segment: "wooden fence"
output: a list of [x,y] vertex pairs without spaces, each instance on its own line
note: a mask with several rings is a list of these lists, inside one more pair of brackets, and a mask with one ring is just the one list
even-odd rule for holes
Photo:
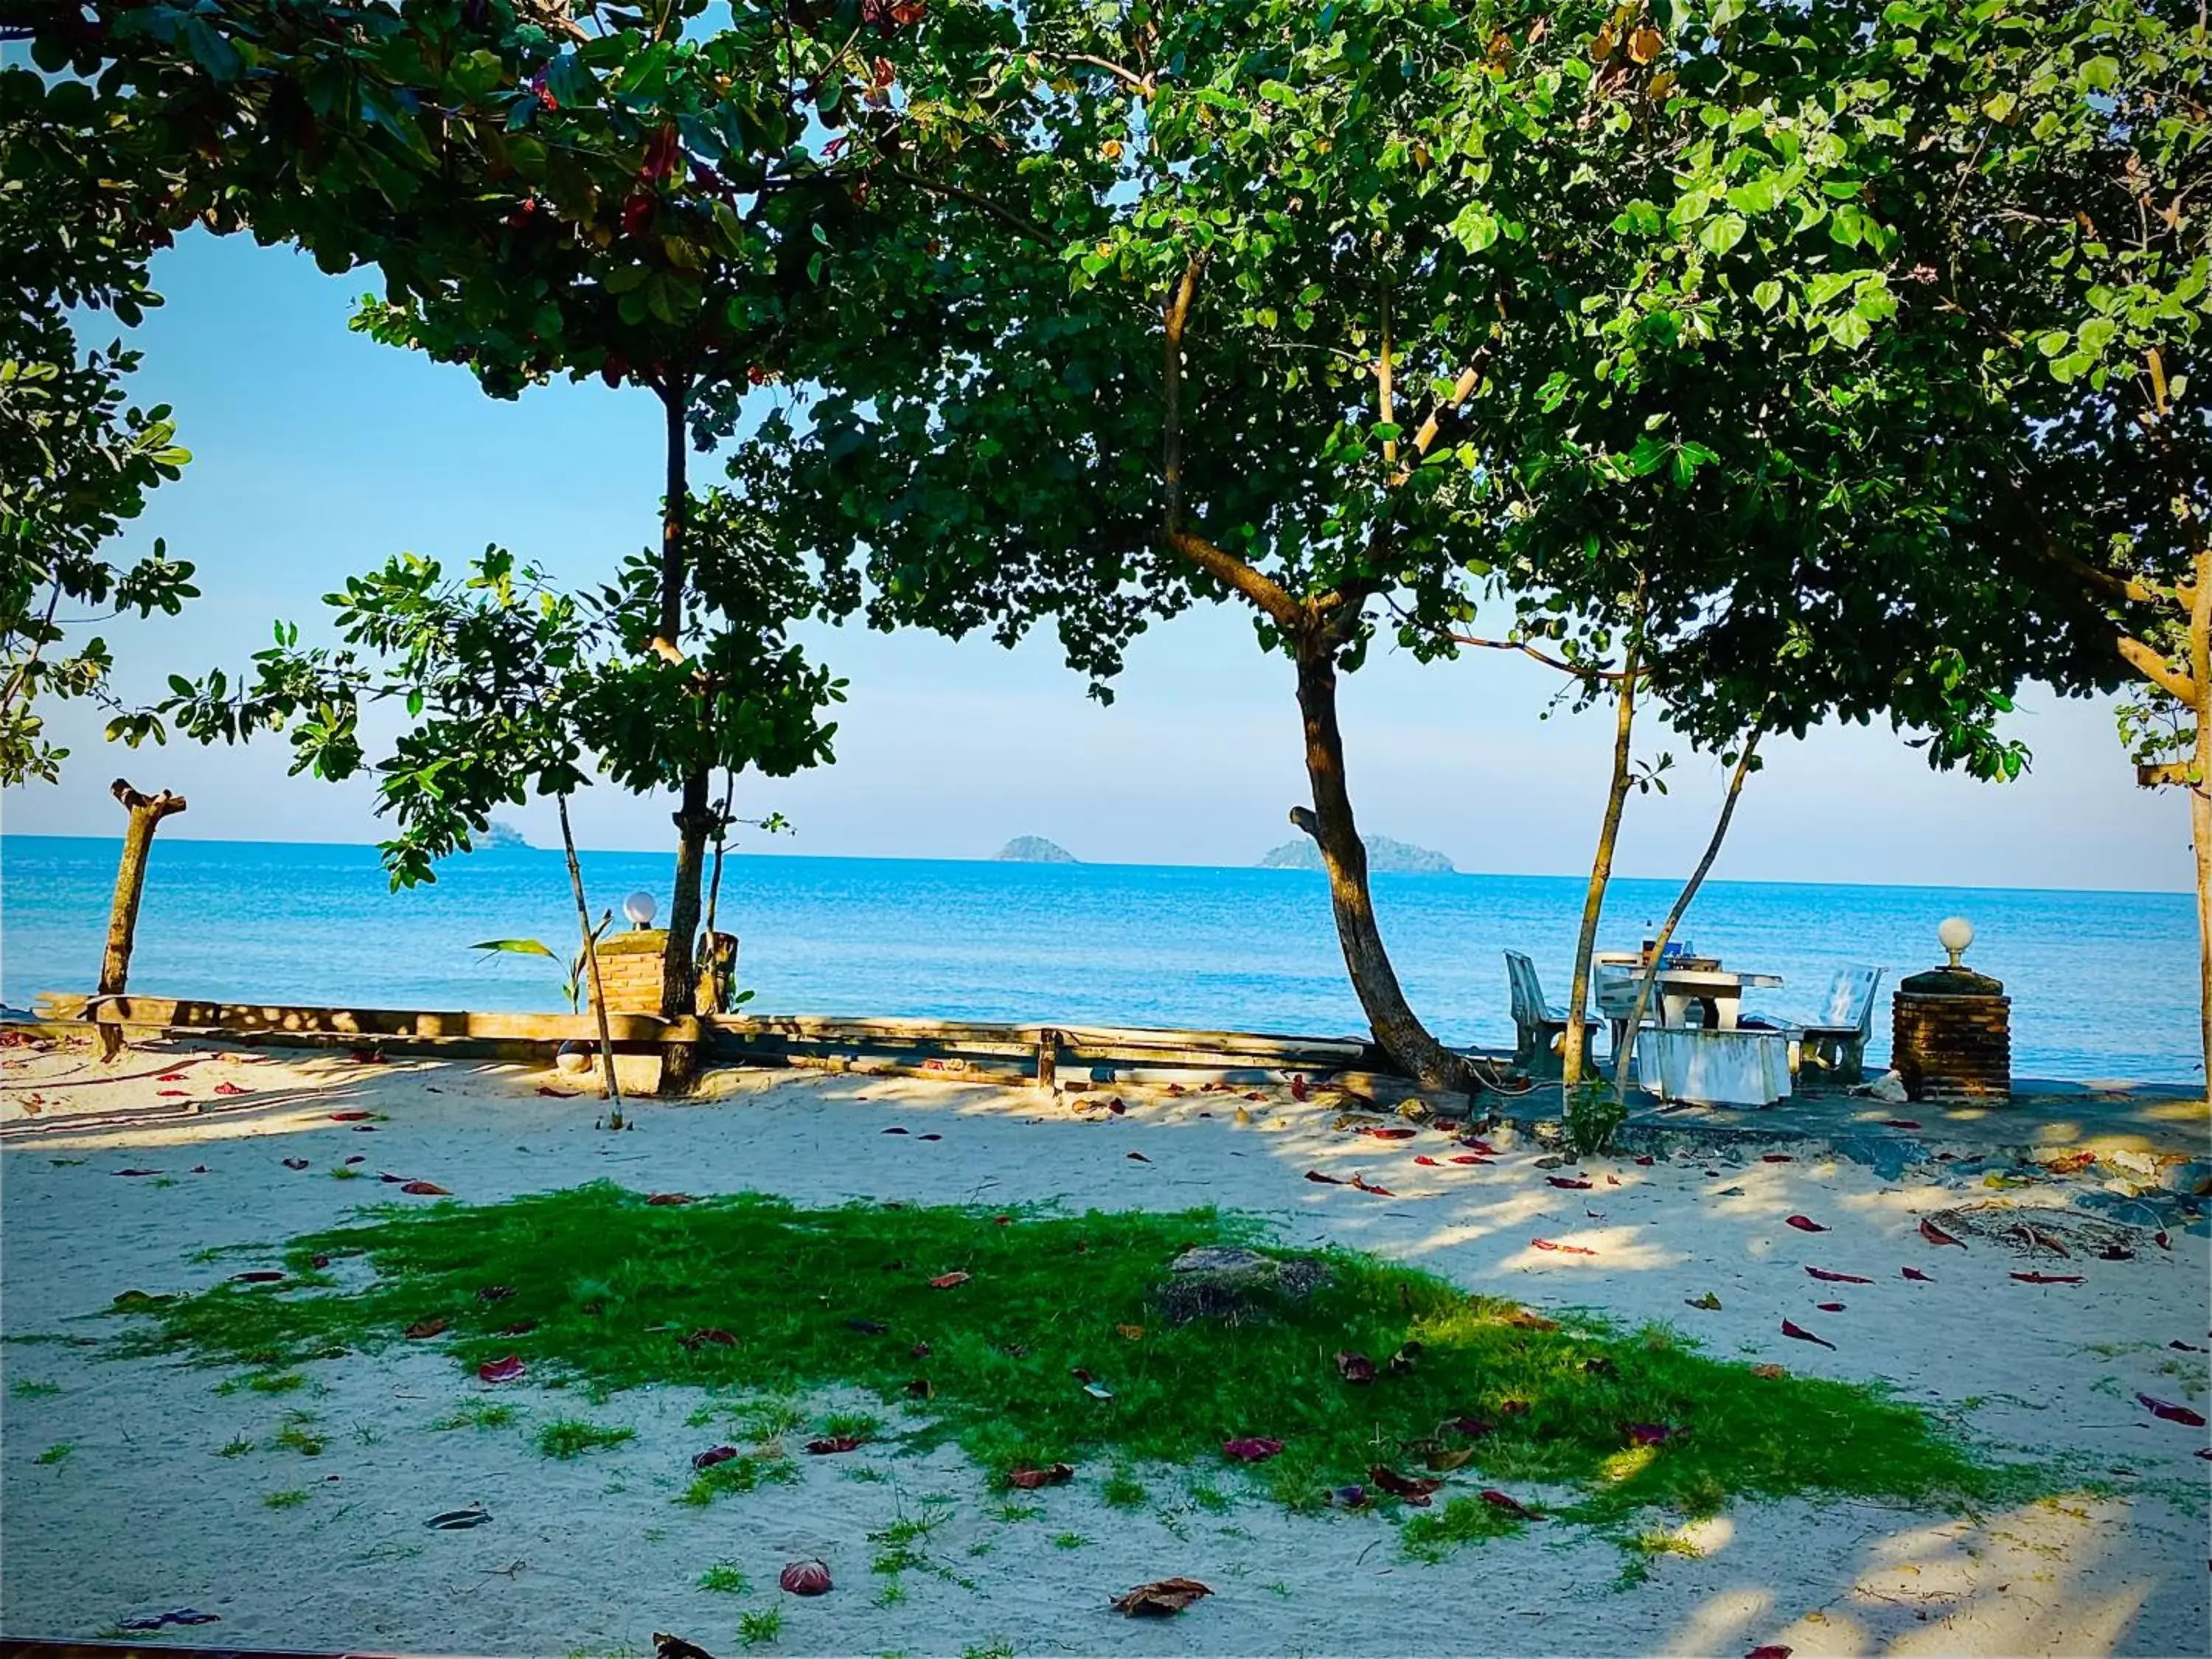
[[[704,1042],[714,1062],[1036,1085],[1155,1080],[1194,1075],[1366,1073],[1386,1065],[1371,1045],[1358,1039],[1317,1039],[1265,1033],[816,1016],[720,1015],[670,1020],[643,1014],[610,1013],[611,1036],[624,1052],[650,1052],[668,1042]],[[351,1047],[471,1055],[531,1053],[571,1042],[597,1044],[595,1015],[372,1009],[243,1003],[128,995],[106,999],[49,994],[39,999],[40,1024],[58,1031],[113,1025],[149,1035],[194,1036],[258,1044]]]

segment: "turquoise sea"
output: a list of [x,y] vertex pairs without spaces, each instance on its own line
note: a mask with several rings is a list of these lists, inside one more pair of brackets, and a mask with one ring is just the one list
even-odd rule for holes
[[[1197,1026],[1340,1036],[1364,1029],[1343,972],[1320,874],[1254,869],[738,856],[726,866],[722,925],[741,934],[740,977],[762,1012]],[[369,846],[177,841],[156,842],[133,965],[132,987],[150,994],[376,1006],[525,1010],[563,1007],[558,973],[541,958],[481,957],[466,947],[487,937],[536,936],[564,951],[574,931],[573,905],[557,851],[487,850],[447,862],[434,887],[392,894]],[[2186,1081],[2197,1077],[2193,913],[2186,894],[1711,883],[1696,901],[1683,933],[1729,966],[1782,974],[1787,985],[1751,1000],[1780,1012],[1814,1006],[1836,967],[1865,962],[1886,969],[1874,1053],[1887,1049],[1887,995],[1899,976],[1940,962],[1935,925],[1959,913],[1980,930],[1969,962],[2004,981],[2012,999],[2017,1075]],[[1520,948],[1534,957],[1553,1001],[1563,1005],[1582,889],[1580,878],[1450,875],[1376,878],[1383,933],[1413,1005],[1447,1041],[1510,1042],[1502,951]],[[12,836],[0,842],[0,1000],[24,1008],[40,990],[90,990],[99,967],[118,843],[94,839]],[[645,889],[666,907],[671,860],[660,854],[585,854],[594,911]],[[1616,881],[1600,945],[1631,948],[1672,901],[1672,883]]]

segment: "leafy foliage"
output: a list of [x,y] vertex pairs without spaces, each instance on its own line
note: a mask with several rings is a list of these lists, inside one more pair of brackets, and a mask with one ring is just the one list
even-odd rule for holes
[[177,444],[169,408],[127,405],[125,383],[141,360],[120,343],[89,351],[78,345],[79,313],[106,313],[129,327],[160,300],[148,287],[146,261],[162,234],[155,227],[170,180],[126,106],[80,82],[49,83],[28,69],[0,67],[0,784],[57,779],[68,752],[46,737],[40,698],[105,697],[113,658],[99,635],[73,640],[69,629],[89,620],[71,613],[88,605],[110,615],[175,613],[196,594],[191,563],[171,560],[161,541],[143,558],[118,563],[107,548],[159,483],[176,478],[191,455]]

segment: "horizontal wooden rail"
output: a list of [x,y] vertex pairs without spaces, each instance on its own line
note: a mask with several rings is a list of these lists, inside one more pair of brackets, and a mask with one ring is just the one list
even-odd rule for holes
[[[1320,1075],[1373,1066],[1377,1057],[1370,1045],[1357,1039],[1304,1038],[1283,1034],[805,1015],[727,1014],[669,1020],[646,1014],[610,1012],[611,1039],[628,1050],[703,1041],[715,1059],[819,1069],[1056,1085],[1060,1065],[1132,1072],[1306,1073]],[[344,1042],[418,1044],[435,1051],[598,1042],[598,1018],[592,1015],[332,1007],[127,995],[106,998],[49,993],[38,1000],[45,1022],[222,1036],[246,1042],[325,1046]]]

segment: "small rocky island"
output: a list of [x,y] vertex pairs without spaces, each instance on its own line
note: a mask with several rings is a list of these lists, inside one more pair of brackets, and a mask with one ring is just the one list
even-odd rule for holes
[[1066,850],[1050,840],[1040,836],[1023,836],[1010,840],[994,856],[996,860],[1054,864],[1073,864],[1080,862]]
[[[1371,872],[1383,874],[1456,874],[1455,864],[1443,854],[1377,835],[1363,836]],[[1269,850],[1258,862],[1261,868],[1321,871],[1325,868],[1317,846],[1310,838],[1303,836]]]

